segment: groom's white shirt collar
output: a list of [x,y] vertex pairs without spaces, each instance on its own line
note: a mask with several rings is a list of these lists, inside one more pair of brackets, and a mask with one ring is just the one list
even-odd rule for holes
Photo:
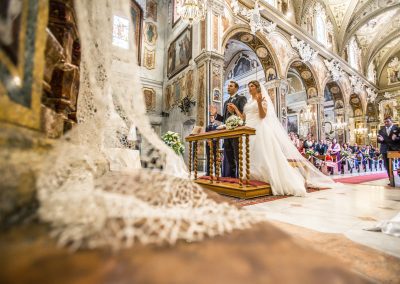
[[230,96],[229,100],[230,99],[232,99],[236,97],[238,93],[233,94],[235,95]]

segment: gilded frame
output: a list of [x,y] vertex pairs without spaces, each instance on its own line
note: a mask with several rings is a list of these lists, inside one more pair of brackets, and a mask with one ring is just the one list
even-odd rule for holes
[[0,120],[22,126],[39,130],[41,121],[41,103],[43,79],[45,60],[45,50],[47,35],[46,30],[48,18],[48,0],[24,0],[22,6],[19,32],[18,37],[18,61],[13,63],[6,51],[1,45],[0,50]]

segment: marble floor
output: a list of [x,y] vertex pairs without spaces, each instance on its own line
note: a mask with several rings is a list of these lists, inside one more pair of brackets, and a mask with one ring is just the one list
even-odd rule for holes
[[394,256],[400,258],[400,238],[398,238],[377,232],[366,231],[364,229],[373,227],[378,221],[390,219],[396,215],[400,210],[400,188],[391,189],[386,186],[388,180],[384,179],[358,185],[344,184],[335,189],[331,189],[310,193],[305,197],[293,197],[247,206],[247,210],[257,211],[264,215],[266,219],[291,224],[324,233],[334,233],[341,234],[355,242]]

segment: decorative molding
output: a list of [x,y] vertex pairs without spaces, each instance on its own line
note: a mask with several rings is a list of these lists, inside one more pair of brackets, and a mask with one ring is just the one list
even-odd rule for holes
[[363,93],[365,85],[364,84],[361,78],[355,75],[351,75],[353,76],[349,77],[351,83],[351,87],[353,92],[360,95],[361,94]]
[[155,50],[150,50],[145,47],[144,50],[144,65],[147,69],[152,70],[150,69],[155,69]]
[[324,61],[325,65],[330,72],[331,76],[334,81],[338,81],[343,77],[344,73],[342,67],[341,69],[340,63],[336,60],[334,59],[330,60],[330,61],[325,59]]
[[266,36],[272,32],[276,30],[276,24],[265,19],[261,16],[260,11],[261,11],[258,0],[255,1],[254,8],[250,10],[245,7],[239,6],[238,0],[232,0],[231,5],[232,10],[235,15],[239,15],[247,19],[249,22],[251,33],[254,34],[258,31],[262,33]]
[[398,91],[390,92],[385,92],[384,94],[384,98],[387,99],[392,99],[397,97],[400,96],[400,90],[396,90]]
[[298,50],[299,55],[303,62],[310,62],[317,58],[318,52],[313,49],[312,49],[310,45],[305,43],[305,42],[300,40],[300,42],[293,34],[291,37],[291,42],[290,40],[292,47],[293,47]]
[[372,89],[367,87],[366,89],[367,95],[367,101],[373,103],[375,100],[377,96],[377,92],[376,91]]

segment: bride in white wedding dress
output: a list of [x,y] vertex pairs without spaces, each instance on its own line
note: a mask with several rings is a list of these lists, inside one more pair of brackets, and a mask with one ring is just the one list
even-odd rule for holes
[[[268,182],[271,186],[274,195],[284,195],[305,196],[307,186],[322,187],[333,187],[334,181],[320,172],[306,159],[302,156],[291,142],[285,130],[278,119],[271,100],[268,95],[264,87],[257,81],[250,81],[248,85],[251,98],[245,106],[243,114],[239,112],[237,108],[234,108],[236,113],[245,120],[245,125],[256,129],[256,135],[250,137],[250,171],[252,179]],[[290,165],[289,161],[296,162],[296,169]]]

